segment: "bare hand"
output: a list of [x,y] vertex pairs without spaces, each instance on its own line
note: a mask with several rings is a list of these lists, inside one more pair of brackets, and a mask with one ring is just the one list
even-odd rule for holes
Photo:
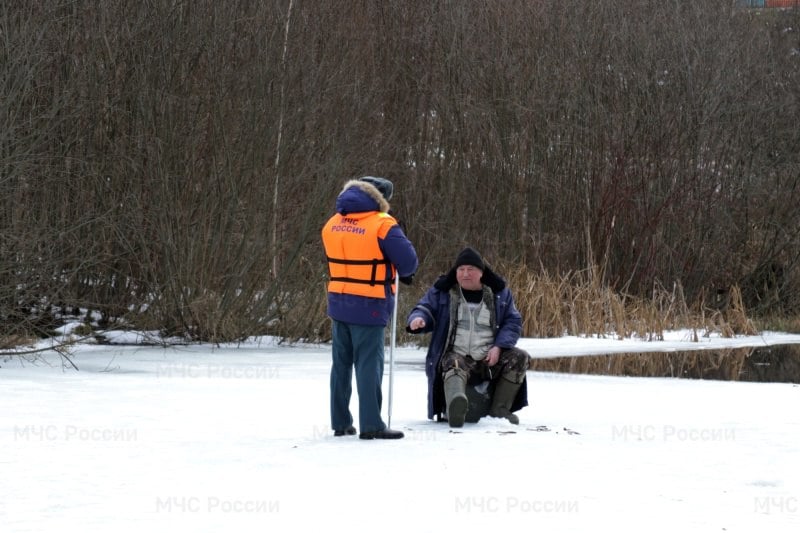
[[487,363],[489,367],[494,366],[498,362],[501,351],[500,347],[494,346],[488,351],[487,357]]
[[410,322],[409,326],[412,331],[414,331],[425,328],[426,324],[425,320],[424,319],[420,317],[416,317]]

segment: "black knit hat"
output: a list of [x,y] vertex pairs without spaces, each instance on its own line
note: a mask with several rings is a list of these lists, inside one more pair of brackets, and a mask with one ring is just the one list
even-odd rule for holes
[[485,270],[486,266],[481,256],[477,251],[470,247],[465,247],[459,254],[455,263],[455,268],[464,265],[473,265],[481,270]]
[[376,187],[381,194],[387,201],[391,200],[393,193],[393,186],[392,182],[387,179],[380,177],[367,176],[360,178],[360,181],[366,182],[371,184]]

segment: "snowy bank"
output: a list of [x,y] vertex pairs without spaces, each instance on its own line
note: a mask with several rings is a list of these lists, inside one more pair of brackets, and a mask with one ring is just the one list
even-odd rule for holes
[[[49,353],[34,365],[17,358],[3,362],[0,371],[0,472],[0,520],[3,532],[80,531],[307,531],[378,528],[390,532],[484,531],[507,528],[544,531],[796,531],[800,523],[800,412],[800,389],[797,385],[668,379],[620,378],[528,372],[531,407],[521,410],[519,427],[491,418],[458,430],[425,419],[424,350],[398,347],[395,354],[392,427],[406,432],[401,441],[362,441],[355,437],[333,438],[328,419],[329,346],[283,346],[270,341],[233,347],[181,346],[168,348],[81,345],[71,353],[80,371],[64,368],[57,354]],[[526,349],[563,355],[607,352],[598,339],[563,339],[552,341],[524,340]]]

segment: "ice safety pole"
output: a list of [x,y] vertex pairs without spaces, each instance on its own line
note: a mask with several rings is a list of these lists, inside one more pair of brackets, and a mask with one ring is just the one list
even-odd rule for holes
[[389,353],[389,378],[388,401],[388,422],[387,427],[391,428],[392,407],[393,395],[394,358],[394,353],[396,342],[397,318],[399,294],[399,276],[396,272],[395,279],[394,306],[393,305],[392,320],[391,335]]

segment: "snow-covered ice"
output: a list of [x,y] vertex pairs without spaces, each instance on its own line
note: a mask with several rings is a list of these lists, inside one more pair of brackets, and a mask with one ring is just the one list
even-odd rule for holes
[[[0,361],[0,532],[318,531],[341,530],[398,532],[489,531],[544,531],[795,532],[800,526],[800,386],[787,384],[594,376],[528,372],[530,407],[521,410],[519,427],[491,417],[458,430],[426,419],[426,381],[422,365],[424,350],[407,347],[394,349],[392,428],[404,430],[406,438],[396,441],[363,441],[355,437],[333,438],[329,425],[328,386],[331,347],[323,345],[284,346],[264,339],[235,347],[203,345],[159,347],[79,345],[71,351],[77,372],[51,352],[34,364],[16,358]],[[613,352],[691,349],[684,332],[659,343],[571,338],[522,340],[520,345],[535,355],[563,356]],[[797,336],[769,335],[749,339],[750,345],[800,342]],[[388,405],[388,365],[384,383],[384,419]],[[731,340],[710,338],[704,347]],[[352,410],[357,414],[355,387]]]

